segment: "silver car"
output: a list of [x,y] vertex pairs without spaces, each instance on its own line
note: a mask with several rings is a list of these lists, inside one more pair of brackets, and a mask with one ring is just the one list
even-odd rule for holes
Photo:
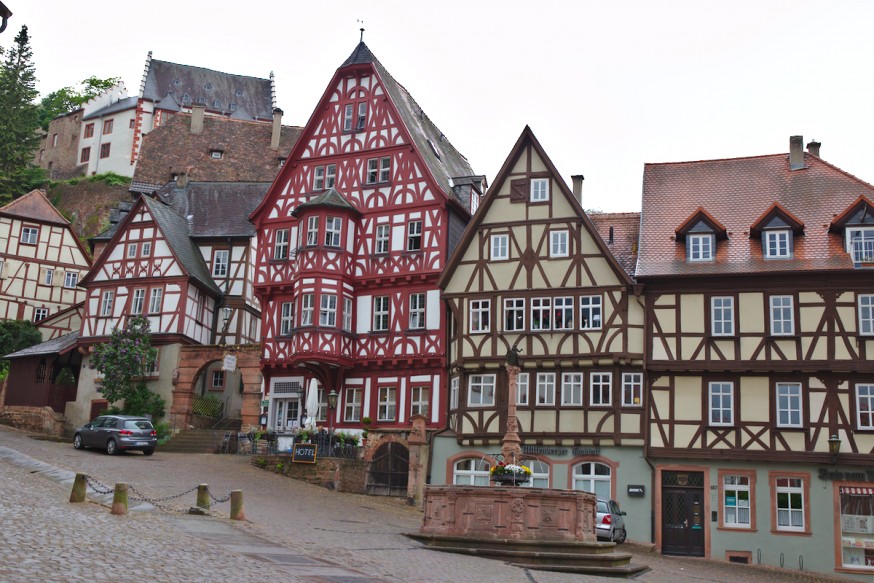
[[140,450],[147,456],[153,454],[157,445],[157,432],[148,418],[122,415],[102,415],[76,430],[73,440],[73,446],[77,449],[82,449],[90,447],[103,449],[110,455],[129,450]]
[[613,500],[608,500],[598,499],[596,503],[596,518],[595,522],[596,530],[596,535],[599,540],[606,540],[618,543],[624,543],[627,537],[624,518],[627,514],[620,509],[617,503]]

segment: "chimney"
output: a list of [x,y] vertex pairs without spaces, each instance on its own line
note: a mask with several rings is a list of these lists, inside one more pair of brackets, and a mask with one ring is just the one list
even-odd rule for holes
[[188,172],[183,172],[178,174],[176,178],[176,183],[177,187],[183,189],[187,187],[189,180],[189,176]]
[[580,174],[581,175],[574,175],[571,177],[573,182],[573,193],[576,198],[582,206],[582,187],[584,176]]
[[278,150],[280,142],[281,132],[281,122],[283,111],[279,108],[273,108],[273,119],[271,139],[271,149]]
[[191,121],[191,125],[190,130],[192,134],[201,134],[203,130],[205,106],[204,104],[196,104],[192,106]]
[[820,149],[821,143],[816,141],[817,140],[813,140],[807,144],[807,149],[810,154],[819,158],[820,156]]
[[803,169],[805,166],[804,162],[803,141],[803,136],[790,136],[790,145],[789,162],[790,170],[796,170]]

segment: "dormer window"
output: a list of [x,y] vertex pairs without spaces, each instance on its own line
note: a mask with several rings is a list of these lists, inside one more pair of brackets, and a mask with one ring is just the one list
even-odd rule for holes
[[703,234],[689,234],[687,237],[687,254],[689,262],[700,262],[713,261],[715,256],[714,249],[714,237],[712,233],[705,233]]
[[210,155],[212,159],[222,159],[223,157],[223,152],[220,150],[212,149],[214,150],[210,150]]
[[772,259],[780,259],[791,258],[792,254],[792,241],[791,232],[787,229],[780,229],[776,230],[768,230],[763,232],[763,249],[765,258]]
[[870,263],[874,262],[874,227],[847,227],[846,231],[847,249],[851,256],[854,263]]
[[804,233],[804,223],[785,208],[778,203],[773,203],[750,227],[750,239],[761,238],[762,253],[763,259],[792,259],[794,251],[794,241],[796,236],[801,237]]

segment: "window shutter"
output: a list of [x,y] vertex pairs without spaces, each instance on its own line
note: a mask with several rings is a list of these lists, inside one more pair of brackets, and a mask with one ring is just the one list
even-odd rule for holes
[[62,287],[66,276],[66,273],[56,269],[53,275],[52,286],[55,287]]
[[38,281],[39,285],[44,285],[45,283],[46,276],[47,272],[47,268],[41,267],[39,269],[39,276],[38,274],[39,279]]
[[524,178],[526,179],[519,179],[511,180],[510,185],[511,188],[510,193],[510,197],[511,201],[527,201],[529,196],[530,184],[530,179]]

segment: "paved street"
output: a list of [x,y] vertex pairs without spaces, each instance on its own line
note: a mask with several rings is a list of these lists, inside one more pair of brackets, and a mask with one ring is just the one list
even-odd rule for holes
[[[23,433],[0,425],[0,543],[3,549],[0,582],[39,581],[101,582],[118,580],[169,582],[229,582],[302,581],[318,583],[445,582],[555,583],[616,581],[612,579],[518,569],[498,561],[431,551],[401,535],[418,529],[422,514],[398,500],[338,493],[266,472],[250,465],[248,456],[190,455],[159,452],[149,458],[136,453],[112,457],[96,451],[76,451],[68,444],[32,440]],[[634,552],[634,562],[647,565],[652,569],[635,580],[645,583],[835,581],[841,580],[762,568],[693,559],[663,557],[633,544],[621,549]],[[74,472],[83,472],[109,487],[125,481],[145,498],[156,499],[176,495],[205,482],[219,499],[234,489],[244,490],[246,521],[228,521],[229,503],[214,505],[209,518],[180,513],[195,504],[195,492],[159,503],[162,508],[132,502],[128,516],[111,516],[106,500],[93,493],[88,504],[68,503]]]

